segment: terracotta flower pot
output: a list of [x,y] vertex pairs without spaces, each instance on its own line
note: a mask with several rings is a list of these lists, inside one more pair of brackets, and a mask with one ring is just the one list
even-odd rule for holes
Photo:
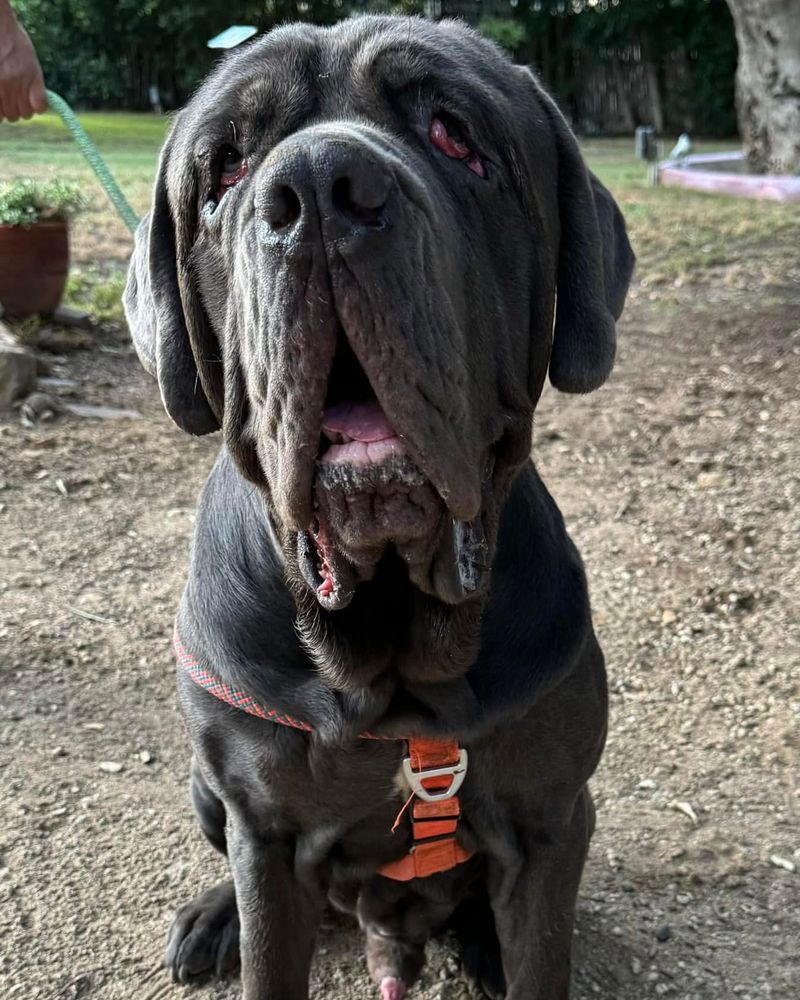
[[30,226],[0,226],[0,301],[6,314],[18,317],[52,312],[60,303],[66,282],[69,262],[68,225],[65,221],[39,222]]

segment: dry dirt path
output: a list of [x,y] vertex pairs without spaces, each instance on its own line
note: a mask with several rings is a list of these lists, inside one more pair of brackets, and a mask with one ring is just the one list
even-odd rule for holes
[[[588,398],[566,399],[548,391],[537,418],[535,456],[587,562],[597,627],[609,664],[612,712],[609,746],[594,784],[600,819],[581,893],[576,950],[577,1000],[635,1000],[658,995],[691,1000],[795,1000],[800,994],[800,873],[800,832],[797,825],[798,675],[798,533],[797,513],[800,425],[797,386],[800,333],[797,308],[720,299],[705,311],[685,302],[657,311],[640,291],[622,328],[619,366],[608,387]],[[112,345],[56,361],[53,372],[77,380],[80,400],[139,408],[143,419],[113,422],[67,419],[26,428],[10,415],[0,425],[0,996],[25,1000],[171,1000],[239,997],[238,985],[174,988],[159,967],[162,940],[174,906],[218,877],[222,867],[193,824],[187,796],[188,746],[175,705],[169,632],[184,572],[196,495],[218,445],[215,440],[189,440],[167,424],[156,390],[127,349]],[[323,934],[314,981],[315,1000],[372,997],[356,933],[340,926]],[[431,960],[415,998],[453,1000],[469,995],[446,942],[431,947]]]

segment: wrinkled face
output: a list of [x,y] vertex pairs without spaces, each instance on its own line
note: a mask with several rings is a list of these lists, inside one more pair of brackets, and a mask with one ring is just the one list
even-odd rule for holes
[[[327,29],[291,25],[257,41],[222,64],[179,117],[164,152],[151,222],[137,252],[126,298],[133,334],[144,363],[158,374],[168,411],[185,428],[200,433],[220,425],[239,468],[264,491],[288,561],[327,610],[341,609],[386,560],[395,560],[419,590],[453,605],[485,590],[500,506],[511,477],[529,451],[531,418],[550,356],[556,286],[564,319],[562,388],[584,390],[604,380],[613,359],[613,328],[603,267],[603,227],[591,186],[566,126],[530,76],[461,25],[400,18],[361,18]],[[153,302],[155,330],[145,324],[144,297]],[[564,244],[572,239],[579,244],[568,260]],[[571,372],[577,349],[587,354]]]

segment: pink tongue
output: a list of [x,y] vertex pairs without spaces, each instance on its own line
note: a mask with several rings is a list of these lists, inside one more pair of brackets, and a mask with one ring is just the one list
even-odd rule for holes
[[323,414],[322,427],[323,434],[343,434],[355,441],[370,443],[396,437],[396,432],[389,422],[382,408],[376,399],[366,402],[357,403],[347,402],[337,404],[325,410]]

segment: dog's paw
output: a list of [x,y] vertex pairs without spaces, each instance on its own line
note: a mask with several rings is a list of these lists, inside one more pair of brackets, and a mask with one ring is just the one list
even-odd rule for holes
[[410,986],[416,981],[424,964],[424,944],[399,939],[382,935],[373,928],[367,928],[366,937],[366,953],[368,970],[374,982],[379,985],[381,1000],[404,1000]]
[[476,942],[473,946],[464,949],[462,953],[462,962],[465,974],[473,981],[489,1000],[503,1000],[506,995],[506,987],[500,954],[499,945],[491,946],[481,949]]
[[233,883],[227,882],[208,890],[178,909],[168,934],[165,959],[165,964],[170,971],[174,982],[185,983],[197,978],[215,975],[220,977],[237,969],[239,964],[239,920]]

